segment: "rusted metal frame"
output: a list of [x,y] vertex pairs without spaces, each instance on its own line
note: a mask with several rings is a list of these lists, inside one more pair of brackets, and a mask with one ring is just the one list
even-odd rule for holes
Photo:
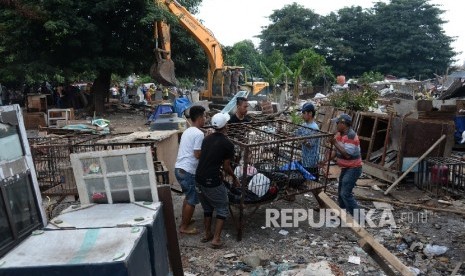
[[238,241],[242,240],[243,229],[244,225],[243,219],[244,213],[244,198],[247,188],[248,190],[247,183],[247,171],[249,159],[249,147],[245,147],[244,149],[244,153],[243,158],[245,159],[243,163],[243,174],[241,178],[241,196],[239,208],[239,218],[237,228],[237,239]]
[[393,118],[393,114],[391,113],[388,120],[387,132],[386,133],[384,145],[382,157],[381,162],[381,166],[383,166],[385,165],[385,161],[387,152],[388,145],[389,143],[389,139],[391,128],[392,120]]

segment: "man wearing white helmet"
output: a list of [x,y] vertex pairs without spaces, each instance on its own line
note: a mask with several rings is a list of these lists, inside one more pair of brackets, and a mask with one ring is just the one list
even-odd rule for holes
[[[232,176],[236,186],[240,185],[236,176],[234,174],[230,162],[234,155],[234,146],[230,140],[226,137],[226,126],[229,119],[229,114],[218,113],[212,117],[211,124],[215,132],[205,137],[202,143],[199,163],[196,172],[196,180],[198,184],[200,202],[204,210],[204,215],[205,237],[200,241],[204,243],[211,241],[212,249],[222,248],[221,235],[225,219],[229,214],[229,202],[227,193],[227,189],[223,183],[223,179],[222,170],[226,174]],[[211,228],[213,214],[216,210],[216,222],[213,234]]]

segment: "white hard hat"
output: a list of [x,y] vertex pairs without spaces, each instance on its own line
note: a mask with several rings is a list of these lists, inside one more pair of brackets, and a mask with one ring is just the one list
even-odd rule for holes
[[211,124],[215,129],[220,129],[224,127],[226,125],[230,118],[229,114],[223,113],[217,113],[212,117]]

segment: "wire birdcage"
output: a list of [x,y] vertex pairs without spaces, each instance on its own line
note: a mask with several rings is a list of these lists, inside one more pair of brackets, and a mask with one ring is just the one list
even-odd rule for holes
[[[156,145],[154,141],[131,142],[127,143],[116,143],[100,144],[96,141],[102,137],[93,135],[74,135],[62,137],[49,137],[33,138],[29,139],[30,146],[40,190],[42,195],[47,196],[61,196],[72,195],[77,196],[78,194],[72,166],[71,167],[70,153],[79,153],[93,151],[120,149],[124,149],[136,147],[151,147],[154,158],[156,159]],[[169,183],[166,167],[162,163],[154,161],[155,167],[164,169],[161,171],[157,171],[157,177],[165,183]]]
[[[235,146],[235,157],[232,163],[235,175],[239,178],[242,187],[232,187],[232,177],[225,177],[226,181],[230,187],[229,199],[231,205],[236,205],[239,209],[239,217],[241,221],[243,209],[246,205],[256,205],[284,198],[288,199],[302,193],[326,188],[326,176],[329,165],[324,166],[325,172],[319,171],[319,165],[325,158],[325,154],[331,149],[329,140],[334,135],[315,130],[283,120],[272,120],[241,124],[228,124],[227,135]],[[241,236],[241,229],[239,229],[238,240]]]
[[433,195],[437,196],[452,195],[461,197],[465,197],[465,162],[459,159],[450,157],[428,157],[420,163],[415,178],[415,183],[419,188],[428,192]]

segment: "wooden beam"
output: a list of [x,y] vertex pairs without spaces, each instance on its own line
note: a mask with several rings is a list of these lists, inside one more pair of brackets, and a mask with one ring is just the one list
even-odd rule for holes
[[347,225],[360,237],[383,259],[390,265],[398,271],[399,271],[401,275],[413,275],[409,268],[405,265],[382,245],[378,242],[362,227],[349,215],[343,210],[330,198],[323,191],[317,195],[325,205],[330,208],[338,214],[341,220],[341,222]]
[[392,204],[396,205],[400,205],[412,207],[422,209],[444,212],[453,213],[465,216],[465,211],[449,208],[432,207],[430,206],[403,202],[384,199],[378,198],[374,198],[362,196],[356,196],[358,200],[374,201],[383,202]]
[[464,262],[463,260],[459,262],[454,269],[451,274],[451,276],[455,276]]
[[178,240],[172,199],[170,185],[158,185],[158,191],[159,199],[163,204],[163,216],[167,239],[168,256],[171,267],[172,274],[175,276],[184,276],[181,257]]
[[389,194],[392,189],[399,184],[404,177],[412,170],[413,170],[415,166],[419,163],[432,151],[446,138],[446,135],[444,133],[427,151],[412,164],[410,166],[391,186],[384,192],[385,195]]
[[394,270],[391,269],[391,268],[377,252],[363,239],[360,239],[358,242],[361,248],[369,255],[374,259],[387,275],[391,276],[395,276],[397,275]]

